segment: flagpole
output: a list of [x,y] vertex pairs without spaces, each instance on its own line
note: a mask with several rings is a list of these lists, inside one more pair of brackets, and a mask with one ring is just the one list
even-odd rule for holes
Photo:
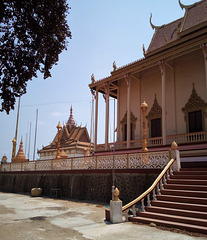
[[17,119],[16,124],[15,137],[12,142],[13,142],[12,158],[12,162],[15,158],[16,154],[16,149],[17,139],[18,127],[19,117],[20,103],[20,96],[19,99],[18,104]]

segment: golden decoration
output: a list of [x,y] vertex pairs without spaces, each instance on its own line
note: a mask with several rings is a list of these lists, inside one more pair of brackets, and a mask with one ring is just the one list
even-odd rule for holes
[[148,151],[147,144],[147,139],[145,138],[147,138],[146,134],[147,136],[146,131],[146,112],[148,108],[148,106],[146,102],[145,101],[144,99],[141,105],[141,107],[143,118],[143,135],[142,146],[142,150],[143,152],[147,152]]
[[60,136],[62,128],[61,124],[59,123],[61,122],[59,122],[56,128],[57,128],[58,132],[58,136],[57,149],[57,153],[56,158],[59,159],[60,157]]
[[121,201],[119,198],[119,193],[120,193],[118,189],[119,188],[115,188],[114,192],[113,193],[113,197],[112,201]]
[[174,140],[171,145],[171,149],[173,150],[177,150],[178,148],[178,146],[176,142]]

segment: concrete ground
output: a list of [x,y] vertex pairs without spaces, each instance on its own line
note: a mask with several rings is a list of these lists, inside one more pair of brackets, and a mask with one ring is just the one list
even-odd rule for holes
[[104,206],[93,204],[54,199],[38,197],[34,198],[27,195],[8,193],[0,193],[0,240],[19,240],[17,239],[25,240],[60,240],[64,239],[71,240],[84,240],[88,239],[101,240],[117,240],[128,239],[151,240],[155,239],[166,240],[191,240],[195,239],[200,240],[206,240],[207,238],[203,236],[192,236],[181,233],[177,233],[143,225],[139,225],[131,223],[111,224],[104,221]]

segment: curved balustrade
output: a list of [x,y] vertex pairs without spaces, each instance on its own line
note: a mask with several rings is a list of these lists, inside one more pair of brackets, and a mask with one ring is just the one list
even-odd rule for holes
[[122,212],[125,212],[126,221],[128,218],[128,214],[127,210],[131,208],[132,208],[133,216],[136,216],[136,212],[135,207],[136,204],[141,203],[141,211],[145,211],[145,209],[144,200],[147,199],[147,203],[149,207],[151,202],[150,197],[151,195],[153,200],[156,200],[156,196],[159,195],[160,195],[160,190],[163,189],[163,186],[166,182],[169,177],[172,173],[172,166],[175,161],[175,159],[171,159],[160,174],[148,190],[147,190],[137,198],[126,205],[122,207]]

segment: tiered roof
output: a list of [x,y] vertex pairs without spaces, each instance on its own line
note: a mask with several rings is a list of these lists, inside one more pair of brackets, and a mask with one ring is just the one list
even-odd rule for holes
[[[76,126],[73,116],[72,106],[70,109],[70,115],[66,125],[63,125],[60,136],[60,149],[70,149],[75,148],[84,149],[84,150],[91,145],[91,141],[86,127]],[[52,150],[54,150],[57,148],[58,134],[56,134],[51,144],[42,148],[42,149],[38,151],[38,153],[45,152]]]
[[146,55],[149,53],[159,49],[167,45],[172,42],[177,40],[188,33],[193,31],[194,28],[198,29],[197,30],[207,24],[207,0],[203,0],[201,1],[196,3],[189,6],[182,5],[179,0],[179,2],[181,7],[185,9],[185,13],[184,17],[168,24],[159,27],[151,26],[155,28],[155,32],[152,39],[148,49],[146,53]]
[[179,55],[192,48],[199,49],[202,44],[206,44],[207,20],[207,0],[202,0],[191,5],[187,6],[182,4],[180,0],[179,1],[180,7],[185,9],[185,13],[183,17],[172,22],[161,26],[157,26],[153,25],[150,17],[150,23],[152,27],[155,31],[150,44],[147,50],[143,48],[144,58],[138,60],[123,66],[122,66],[111,72],[111,75],[105,78],[92,82],[89,86],[92,89],[96,89],[97,86],[99,86],[99,91],[104,92],[101,86],[106,82],[111,81],[115,81],[118,79],[123,78],[124,75],[129,73],[144,70],[157,64],[161,60],[165,58],[172,58],[172,56]]

